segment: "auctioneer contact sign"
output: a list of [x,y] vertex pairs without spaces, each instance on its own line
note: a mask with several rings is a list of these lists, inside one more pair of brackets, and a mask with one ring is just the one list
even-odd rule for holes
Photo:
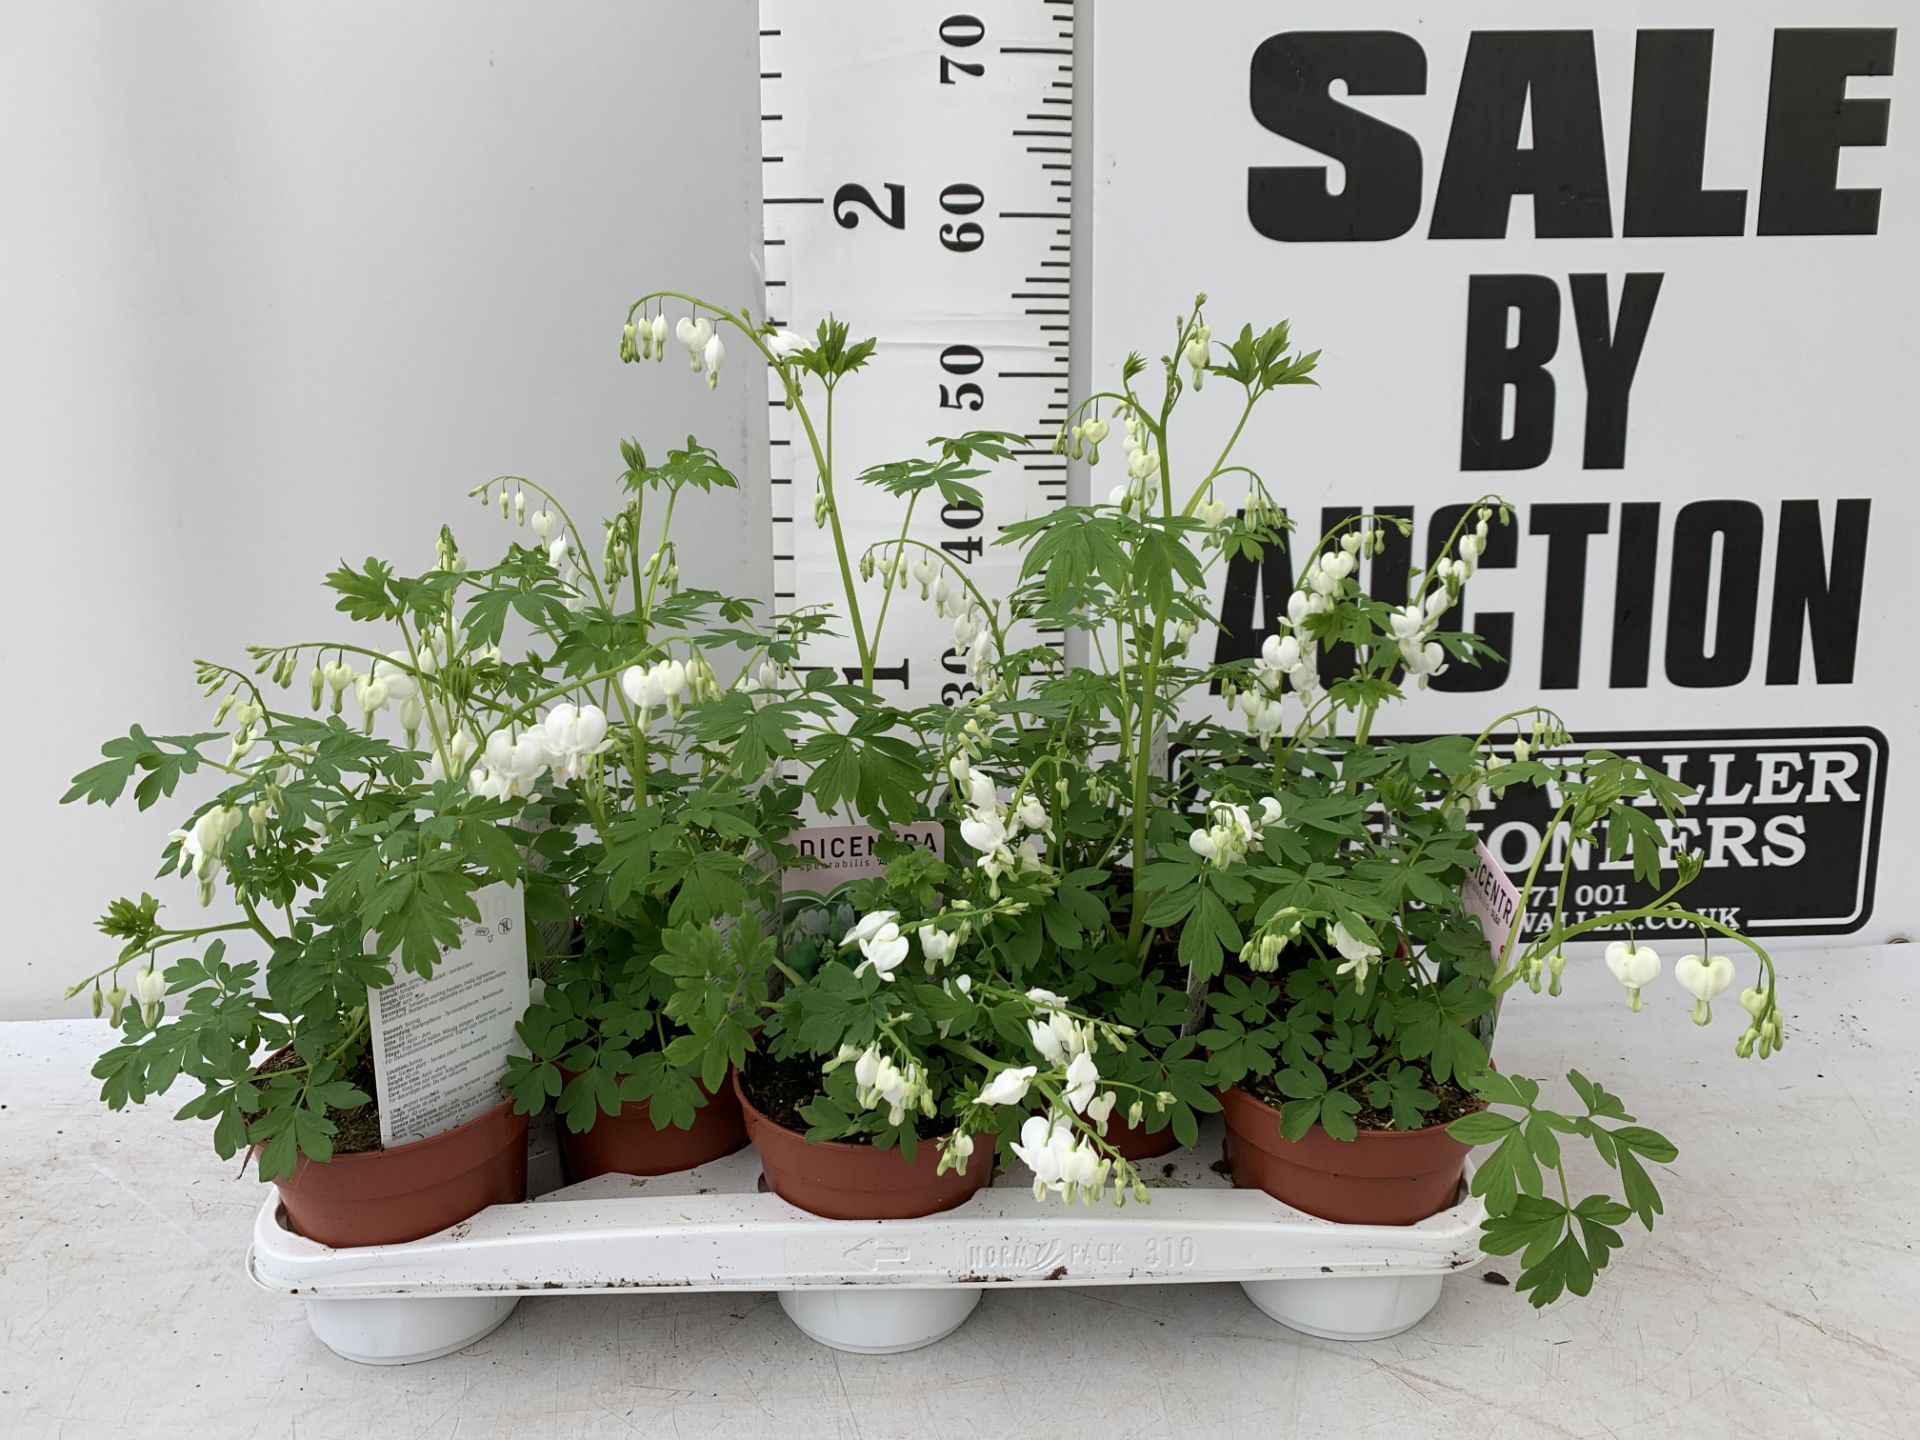
[[[1920,371],[1920,99],[1895,63],[1912,0],[1662,0],[1258,3],[1238,0],[1180,7],[1116,0],[1100,7],[1094,38],[1094,385],[1130,350],[1165,354],[1174,316],[1205,290],[1215,333],[1287,317],[1302,348],[1323,348],[1319,390],[1298,389],[1264,406],[1241,449],[1310,537],[1354,511],[1398,512],[1415,532],[1372,562],[1367,585],[1386,599],[1443,543],[1466,501],[1496,491],[1515,503],[1515,525],[1496,530],[1454,622],[1483,634],[1505,659],[1444,674],[1393,717],[1396,732],[1467,731],[1538,698],[1565,715],[1579,739],[1646,758],[1699,788],[1675,836],[1707,860],[1689,901],[1761,934],[1902,935],[1920,918],[1920,891],[1888,882],[1920,862],[1911,828],[1883,823],[1920,803],[1911,768],[1919,687],[1907,637],[1920,606],[1913,440]],[[1292,589],[1292,557],[1279,551],[1221,574],[1213,653],[1224,659],[1255,652]],[[1481,816],[1484,841],[1503,865],[1515,866],[1551,812],[1513,801]],[[1575,866],[1569,892],[1596,911],[1630,898],[1630,875],[1561,846],[1550,862]],[[1188,399],[1190,454],[1238,417],[1225,385]]]

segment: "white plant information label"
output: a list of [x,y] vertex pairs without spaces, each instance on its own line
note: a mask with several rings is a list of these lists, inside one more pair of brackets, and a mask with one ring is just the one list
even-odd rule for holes
[[499,1082],[516,1039],[514,1028],[530,1002],[530,977],[525,945],[523,892],[518,885],[502,882],[477,890],[472,897],[481,915],[477,922],[463,922],[461,947],[446,952],[430,980],[405,972],[386,987],[368,992],[382,1144],[389,1148],[431,1137],[475,1119],[500,1101]]
[[1504,969],[1508,958],[1507,949],[1513,921],[1520,904],[1520,894],[1483,841],[1476,841],[1477,865],[1467,876],[1463,889],[1463,908],[1479,921],[1495,961],[1496,970]]

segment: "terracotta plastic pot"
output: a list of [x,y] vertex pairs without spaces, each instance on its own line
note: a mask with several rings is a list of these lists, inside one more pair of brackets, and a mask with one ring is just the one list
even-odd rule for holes
[[1363,1131],[1351,1142],[1336,1141],[1317,1125],[1297,1142],[1280,1135],[1280,1110],[1234,1088],[1220,1092],[1227,1129],[1226,1154],[1235,1186],[1260,1189],[1300,1211],[1326,1219],[1351,1224],[1409,1225],[1445,1210],[1455,1204],[1469,1146],[1448,1136],[1443,1124],[1412,1131]]
[[830,1219],[898,1219],[919,1217],[955,1208],[989,1183],[994,1158],[988,1145],[980,1143],[963,1174],[937,1174],[940,1147],[937,1139],[920,1139],[912,1163],[897,1149],[841,1142],[813,1142],[763,1115],[747,1096],[736,1071],[732,1082],[743,1112],[747,1135],[759,1156],[768,1188],[794,1206]]
[[457,1224],[493,1204],[523,1202],[526,1197],[528,1116],[514,1114],[509,1100],[484,1114],[445,1133],[389,1149],[337,1155],[323,1164],[301,1159],[291,1178],[275,1181],[291,1228],[304,1237],[332,1247],[396,1244],[419,1239]]
[[693,1168],[734,1153],[748,1142],[738,1097],[730,1083],[725,1081],[716,1092],[701,1089],[707,1100],[696,1112],[691,1128],[683,1130],[670,1126],[656,1130],[647,1102],[625,1103],[616,1115],[599,1114],[590,1130],[574,1133],[561,1121],[560,1134],[569,1180],[577,1182],[604,1174],[654,1176]]
[[1127,1161],[1136,1163],[1166,1155],[1179,1147],[1170,1122],[1156,1131],[1149,1132],[1144,1124],[1137,1127],[1128,1124],[1121,1118],[1109,1121],[1109,1127],[1105,1138]]

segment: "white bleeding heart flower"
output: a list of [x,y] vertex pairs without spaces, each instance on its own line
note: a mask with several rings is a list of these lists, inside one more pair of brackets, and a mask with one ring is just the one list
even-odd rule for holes
[[706,368],[709,388],[717,388],[720,369],[725,353],[725,347],[719,334],[715,333],[709,336],[703,347],[702,357]]
[[130,983],[130,995],[140,1006],[143,1024],[151,1028],[161,1016],[168,985],[150,958],[143,967],[135,970]]
[[1063,1100],[1076,1113],[1083,1112],[1094,1097],[1100,1076],[1097,1067],[1090,1054],[1083,1051],[1073,1057],[1065,1072],[1066,1083],[1062,1093]]
[[882,981],[891,981],[894,971],[906,957],[910,948],[909,942],[896,923],[889,922],[858,942],[863,958],[853,971],[857,975],[871,967]]
[[1691,1017],[1697,1025],[1707,1025],[1711,1019],[1710,1002],[1731,987],[1738,974],[1732,959],[1717,955],[1703,960],[1700,955],[1688,954],[1675,961],[1674,978],[1696,1001]]
[[1262,818],[1260,823],[1264,826],[1278,824],[1282,820],[1283,810],[1281,804],[1274,796],[1262,797],[1259,802]]
[[1063,1012],[1055,1010],[1047,1018],[1047,1023],[1060,1045],[1062,1055],[1070,1058],[1083,1052],[1089,1052],[1093,1049],[1091,1027],[1083,1025]]
[[1030,1040],[1037,1052],[1050,1064],[1057,1064],[1066,1058],[1066,1050],[1061,1038],[1048,1021],[1031,1019],[1026,1022]]
[[1216,498],[1210,497],[1195,506],[1194,516],[1210,529],[1218,529],[1226,519],[1228,508],[1226,504]]
[[1250,692],[1240,699],[1251,731],[1255,733],[1264,749],[1281,727],[1283,716],[1283,708],[1279,699],[1270,699],[1256,693]]
[[407,652],[403,649],[390,652],[388,658],[374,663],[371,674],[384,684],[388,698],[396,702],[411,698],[419,694],[419,683],[415,676],[413,663]]
[[893,910],[880,910],[863,915],[842,937],[842,945],[858,944],[872,938],[887,926],[894,924],[898,917],[898,912]]
[[1344,963],[1337,968],[1336,975],[1354,973],[1356,988],[1364,989],[1371,967],[1381,955],[1379,946],[1352,932],[1341,922],[1336,921],[1327,930],[1328,941],[1344,958]]
[[564,783],[585,773],[587,759],[604,752],[611,744],[607,718],[597,705],[577,707],[567,701],[552,708],[541,724],[545,755],[557,781]]
[[1397,642],[1404,643],[1410,640],[1422,640],[1431,626],[1431,622],[1423,606],[1418,603],[1412,603],[1393,611],[1390,618],[1391,633]]
[[974,771],[969,767],[967,782],[970,808],[982,814],[999,815],[1002,811],[997,790],[991,777],[981,772]]
[[678,340],[689,353],[691,369],[696,373],[701,370],[708,342],[715,336],[712,324],[703,317],[684,317],[676,324],[675,333]]
[[1007,1106],[1020,1104],[1025,1098],[1032,1080],[1038,1071],[1036,1066],[1003,1069],[993,1077],[974,1100],[975,1105]]
[[1448,668],[1443,647],[1436,641],[1428,641],[1423,644],[1413,639],[1400,642],[1401,657],[1408,675],[1417,678],[1421,689],[1427,688],[1432,678],[1444,673]]
[[1758,1020],[1765,1011],[1768,1004],[1767,992],[1755,987],[1748,987],[1742,991],[1738,1001],[1742,1007],[1753,1019]]
[[1641,990],[1659,976],[1661,966],[1660,956],[1650,947],[1637,945],[1629,941],[1618,941],[1607,945],[1604,959],[1612,974],[1628,990],[1630,1010],[1638,1012],[1642,1006]]
[[977,814],[961,822],[960,830],[962,838],[969,846],[986,856],[1006,847],[1008,839],[1005,822],[1001,817],[991,814]]
[[856,1060],[854,1073],[856,1084],[862,1090],[871,1090],[879,1076],[882,1056],[876,1047],[869,1046]]
[[783,361],[798,352],[807,348],[807,341],[793,330],[781,329],[766,337],[766,344],[775,361]]
[[528,524],[538,538],[544,543],[550,540],[558,521],[557,515],[544,507],[532,513],[528,520]]
[[1020,1139],[1011,1146],[1016,1157],[1026,1163],[1035,1176],[1034,1193],[1037,1200],[1050,1192],[1062,1194],[1070,1200],[1080,1193],[1089,1199],[1104,1187],[1112,1166],[1093,1147],[1077,1138],[1071,1122],[1057,1115],[1030,1116],[1021,1128]]
[[1203,388],[1204,376],[1210,356],[1210,330],[1206,325],[1200,325],[1183,349],[1182,358],[1191,366],[1193,388],[1197,391]]
[[1116,1092],[1108,1090],[1101,1093],[1088,1103],[1085,1112],[1087,1118],[1103,1136],[1106,1132],[1109,1118],[1117,1102]]
[[977,606],[971,606],[956,619],[953,628],[953,650],[968,650],[980,637],[984,629],[984,620]]
[[921,949],[930,973],[934,967],[949,960],[957,947],[958,938],[955,933],[943,931],[928,925],[917,932]]
[[664,706],[666,697],[653,667],[644,667],[636,665],[627,668],[620,676],[621,689],[630,703],[645,711]]

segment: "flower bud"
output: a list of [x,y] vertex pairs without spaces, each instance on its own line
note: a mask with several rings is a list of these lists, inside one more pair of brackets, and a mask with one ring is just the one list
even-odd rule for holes
[[1562,993],[1562,978],[1568,964],[1568,958],[1564,951],[1556,951],[1546,962],[1551,978],[1549,988],[1550,995],[1557,997]]

